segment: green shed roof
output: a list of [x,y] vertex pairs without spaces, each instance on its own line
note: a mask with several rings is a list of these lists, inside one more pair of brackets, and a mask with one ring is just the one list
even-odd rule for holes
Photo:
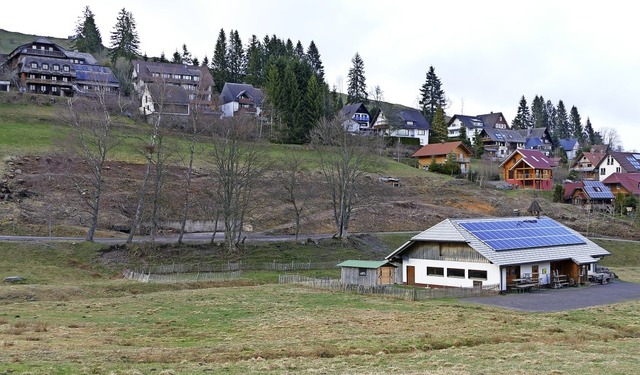
[[395,266],[388,261],[384,260],[380,261],[360,260],[348,260],[336,265],[339,267],[367,268],[372,269],[376,269],[386,265]]

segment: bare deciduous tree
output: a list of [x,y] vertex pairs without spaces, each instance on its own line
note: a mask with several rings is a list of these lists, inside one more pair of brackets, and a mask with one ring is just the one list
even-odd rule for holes
[[310,193],[301,186],[301,177],[304,167],[304,162],[297,153],[291,153],[280,165],[276,174],[276,177],[283,190],[282,200],[291,205],[291,211],[294,216],[295,224],[295,239],[298,240],[300,231],[302,215],[307,208],[306,195]]
[[329,191],[333,208],[334,220],[337,231],[334,236],[341,239],[347,239],[352,210],[357,203],[365,198],[368,193],[367,189],[362,189],[367,172],[375,168],[375,137],[353,134],[346,131],[342,124],[344,119],[337,118],[332,120],[321,120],[311,133],[313,147],[317,150],[321,165],[321,170]]
[[600,130],[601,137],[604,143],[605,144],[609,145],[610,149],[616,151],[622,151],[622,142],[618,133],[616,129],[611,127],[605,127]]
[[224,233],[227,250],[231,253],[236,251],[241,240],[244,222],[251,203],[253,190],[262,177],[266,163],[266,155],[259,143],[254,141],[257,134],[255,121],[247,116],[234,116],[221,121],[216,127],[216,133],[221,137],[213,141],[211,156],[212,175],[217,183],[215,194],[219,205],[219,211],[224,222]]
[[75,187],[86,198],[86,202],[89,208],[90,220],[86,240],[93,241],[98,224],[101,200],[105,188],[104,175],[107,157],[120,140],[113,133],[114,118],[112,113],[122,113],[119,98],[102,89],[98,89],[89,97],[74,97],[68,99],[68,113],[70,117],[69,122],[72,130],[66,146],[68,151],[78,156],[82,163],[88,168],[89,172],[88,176],[73,176]]

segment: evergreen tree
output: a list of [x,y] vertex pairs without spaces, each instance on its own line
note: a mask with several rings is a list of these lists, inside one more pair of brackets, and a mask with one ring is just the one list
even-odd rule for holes
[[262,86],[263,80],[263,68],[264,54],[262,46],[258,38],[253,34],[246,51],[246,73],[245,80],[246,82],[255,86]]
[[167,61],[165,53],[166,52],[162,51],[159,59],[159,62],[165,63],[169,61],[168,60]]
[[[338,94],[336,85],[334,84],[331,91],[330,96],[331,96],[332,106],[334,109],[334,113],[331,114],[333,114],[343,107],[345,105],[344,104],[341,99],[341,95]],[[329,117],[331,116],[326,116]]]
[[245,64],[244,59],[244,51],[241,39],[237,30],[231,30],[229,37],[229,41],[227,54],[228,74],[228,79],[230,82],[239,83],[243,82],[244,74],[243,68]]
[[304,48],[301,42],[298,40],[294,50],[294,54],[301,62],[305,57],[305,55]]
[[587,142],[591,145],[593,145],[597,144],[596,134],[590,121],[589,116],[586,121],[585,127],[584,130],[584,137]]
[[467,129],[465,125],[462,125],[460,129],[459,138],[459,140],[468,146],[471,146],[471,143],[467,135]]
[[436,109],[431,128],[431,133],[429,139],[429,143],[437,143],[446,142],[448,139],[448,132],[447,127],[444,110],[439,105]]
[[364,68],[364,63],[359,54],[357,52],[352,59],[352,68],[349,69],[348,75],[347,102],[352,104],[357,103],[366,103],[368,98]]
[[564,104],[562,100],[560,100],[556,108],[556,129],[557,133],[553,133],[560,139],[566,139],[570,137],[569,128],[569,124],[568,115]]
[[180,53],[179,53],[177,49],[173,54],[172,58],[171,63],[176,64],[182,64],[182,58]]
[[191,62],[192,65],[195,66],[200,66],[200,63],[197,57],[195,58],[193,58]]
[[301,112],[301,95],[295,73],[295,69],[292,59],[285,66],[282,84],[280,92],[280,102],[276,104],[281,110],[281,116],[285,126],[288,130],[283,134],[285,142],[290,143],[302,143],[304,131],[301,127],[299,119]]
[[302,108],[303,108],[303,117],[301,122],[302,128],[302,134],[299,140],[302,143],[309,141],[309,134],[314,125],[323,115],[323,110],[324,104],[321,84],[319,83],[316,75],[312,74],[307,85],[307,89]]
[[545,117],[546,115],[544,97],[536,95],[532,103],[531,110],[531,120],[533,128],[542,128],[547,126],[547,120]]
[[544,111],[545,127],[550,131],[548,132],[553,133],[555,131],[556,117],[557,116],[555,107],[551,101],[552,100],[547,100],[544,107]]
[[282,103],[281,90],[280,83],[281,85],[281,75],[275,59],[271,59],[267,65],[265,72],[264,86],[266,97],[266,110],[271,114],[271,122],[275,125],[280,123],[280,112],[278,104]]
[[319,52],[314,42],[315,41],[311,41],[307,50],[306,55],[307,60],[313,69],[315,74],[317,75],[320,82],[324,82],[324,68],[320,56]]
[[289,39],[288,38],[285,44],[285,55],[289,57],[293,57],[295,55],[294,50],[294,46],[291,40]]
[[227,45],[226,34],[221,27],[216,43],[211,63],[211,71],[214,81],[216,91],[221,92],[224,85],[228,80],[229,76],[227,58]]
[[101,36],[100,32],[95,23],[95,17],[90,8],[86,6],[81,17],[80,17],[76,26],[75,33],[73,40],[73,47],[81,52],[94,53],[101,52],[103,48]]
[[569,119],[570,127],[570,137],[578,139],[582,145],[584,142],[583,129],[581,121],[581,117],[576,106],[572,106],[570,113],[570,121]]
[[479,130],[475,129],[474,133],[474,142],[473,144],[474,156],[479,159],[484,153],[484,143],[480,136]]
[[205,55],[202,61],[202,65],[200,66],[209,67],[209,60],[207,56]]
[[136,58],[140,55],[139,50],[139,40],[133,15],[124,8],[122,8],[118,16],[116,24],[113,31],[111,33],[111,49],[108,54],[114,67],[117,59],[121,57],[128,59],[130,61]]
[[433,123],[438,106],[444,111],[446,104],[446,100],[441,81],[435,73],[435,68],[431,65],[426,75],[426,79],[420,90],[420,98],[419,103],[423,114],[429,123]]
[[198,65],[193,62],[193,60],[191,53],[188,50],[186,44],[183,44],[182,49],[181,59],[181,63],[189,65]]
[[521,98],[517,112],[516,116],[512,122],[512,128],[516,130],[521,129],[527,129],[531,128],[531,117],[528,105],[524,94]]

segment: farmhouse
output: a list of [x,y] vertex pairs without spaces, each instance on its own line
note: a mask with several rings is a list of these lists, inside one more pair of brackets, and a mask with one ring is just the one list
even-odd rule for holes
[[341,267],[341,282],[345,284],[354,284],[371,286],[386,285],[394,284],[394,279],[396,268],[396,266],[388,261],[347,260],[337,265],[337,266]]
[[426,145],[421,148],[412,155],[413,158],[417,158],[420,168],[427,169],[432,162],[439,164],[444,164],[450,156],[457,163],[459,164],[462,173],[466,173],[469,169],[469,165],[472,152],[463,142],[459,141],[447,142],[431,144]]
[[502,291],[509,290],[516,280],[526,278],[537,286],[557,287],[588,282],[588,272],[594,272],[597,261],[610,253],[575,231],[547,217],[528,216],[484,219],[447,219],[417,235],[386,257],[388,261],[401,264],[402,283],[408,285],[440,287],[479,287],[498,284]]
[[513,152],[504,160],[500,166],[503,172],[503,177],[505,181],[521,188],[541,190],[551,190],[553,186],[553,172],[554,162],[543,154],[540,150],[532,150],[518,149]]

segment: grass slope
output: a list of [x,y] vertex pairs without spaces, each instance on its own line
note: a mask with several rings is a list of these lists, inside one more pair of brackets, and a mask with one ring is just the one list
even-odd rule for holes
[[[11,52],[20,45],[32,42],[40,36],[29,34],[25,34],[17,32],[8,31],[0,28],[0,53],[7,54]],[[52,37],[46,36],[46,38],[55,43],[67,49],[72,49],[72,44],[71,40],[64,38]]]

